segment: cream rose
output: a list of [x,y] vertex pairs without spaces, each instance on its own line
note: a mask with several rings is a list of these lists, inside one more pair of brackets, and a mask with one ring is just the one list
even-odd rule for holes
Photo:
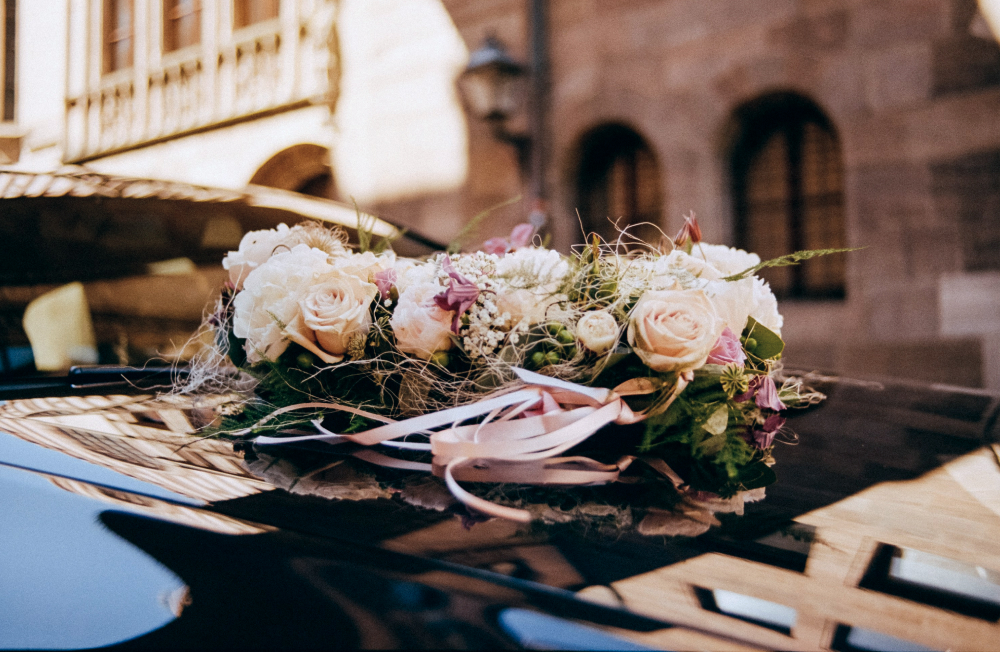
[[586,313],[577,323],[577,337],[586,348],[598,354],[604,353],[614,347],[617,342],[619,334],[619,328],[616,320],[609,312],[602,310],[597,310]]
[[265,359],[276,360],[287,348],[291,332],[299,336],[306,336],[301,332],[302,324],[300,302],[305,292],[320,279],[333,271],[325,252],[303,245],[297,245],[289,251],[284,251],[276,254],[248,274],[244,282],[243,290],[237,293],[233,301],[234,308],[233,331],[236,336],[246,340],[247,361],[254,363]]
[[697,369],[703,365],[724,327],[708,297],[700,290],[647,291],[640,299],[632,313],[627,332],[628,342],[647,366],[656,371],[665,372],[676,371],[680,372]]
[[312,288],[299,302],[304,325],[311,331],[318,345],[325,351],[342,359],[350,340],[357,334],[366,334],[372,325],[370,306],[378,291],[375,285],[361,280],[354,275],[342,273],[338,269],[338,273]]
[[400,296],[390,322],[399,350],[427,360],[436,352],[446,350],[452,347],[451,330],[453,311],[443,310],[434,303],[433,297],[444,290],[438,283],[421,283],[408,286]]
[[566,295],[553,295],[537,289],[516,289],[502,292],[497,295],[496,300],[497,308],[501,314],[508,313],[511,319],[510,323],[512,327],[519,324],[526,325],[533,325],[546,319],[549,307],[567,299]]
[[269,259],[282,245],[289,246],[294,238],[294,230],[281,223],[276,229],[253,231],[245,234],[240,243],[238,251],[230,251],[224,258],[222,262],[223,268],[229,271],[230,280],[237,289],[241,289],[249,274]]

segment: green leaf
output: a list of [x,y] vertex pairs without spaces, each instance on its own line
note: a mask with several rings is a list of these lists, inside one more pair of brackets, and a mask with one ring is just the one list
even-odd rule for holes
[[782,339],[775,333],[755,320],[753,317],[749,317],[747,325],[743,332],[743,336],[748,339],[753,338],[756,342],[756,348],[747,351],[755,358],[762,360],[774,359],[782,353],[785,345]]
[[247,361],[246,353],[244,348],[245,340],[236,337],[231,330],[227,330],[226,335],[228,342],[228,355],[233,364],[239,367],[243,366]]
[[720,435],[725,433],[728,424],[729,416],[729,410],[727,405],[722,405],[710,415],[706,422],[701,427],[713,435]]
[[738,481],[742,488],[746,490],[754,489],[768,486],[776,482],[777,477],[773,469],[763,462],[757,462],[746,467],[741,470],[738,476]]
[[796,265],[806,260],[817,257],[830,254],[857,251],[865,247],[859,247],[857,248],[844,248],[809,250],[799,251],[794,253],[767,260],[736,274],[725,277],[721,280],[728,281],[737,281],[748,277],[763,269],[771,267],[780,267]]
[[718,434],[714,434],[700,443],[699,446],[704,455],[714,455],[723,449],[727,441],[725,430]]

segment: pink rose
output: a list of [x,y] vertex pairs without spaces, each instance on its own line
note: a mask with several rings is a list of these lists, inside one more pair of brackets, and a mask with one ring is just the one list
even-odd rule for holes
[[451,332],[453,312],[444,310],[435,304],[434,298],[442,288],[436,283],[430,282],[408,286],[400,296],[390,321],[390,325],[396,338],[397,347],[400,351],[427,360],[437,351],[447,350],[452,347]]
[[707,362],[709,364],[726,365],[732,363],[743,367],[746,360],[746,356],[739,339],[728,326],[723,331],[709,355]]

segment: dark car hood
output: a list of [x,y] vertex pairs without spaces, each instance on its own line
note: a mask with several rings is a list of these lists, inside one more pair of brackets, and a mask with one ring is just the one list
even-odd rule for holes
[[[212,406],[140,396],[46,397],[7,401],[0,416],[0,490],[5,494],[3,575],[17,630],[29,638],[1,642],[7,647],[88,647],[115,643],[148,647],[499,647],[523,645],[593,649],[630,645],[623,638],[601,639],[610,633],[655,647],[730,647],[736,640],[771,649],[886,649],[894,640],[931,649],[989,647],[998,632],[988,582],[971,595],[899,582],[891,568],[943,559],[957,568],[979,568],[985,578],[1000,567],[1000,470],[996,455],[998,398],[988,393],[920,385],[859,383],[831,379],[822,383],[829,400],[788,420],[799,441],[776,452],[779,481],[741,515],[721,515],[720,525],[697,537],[642,536],[633,532],[588,531],[571,523],[523,526],[495,520],[470,526],[449,513],[420,508],[391,496],[336,501],[248,466],[229,442],[195,437],[193,424]],[[30,640],[31,631],[60,635]],[[558,630],[571,638],[542,640]]]

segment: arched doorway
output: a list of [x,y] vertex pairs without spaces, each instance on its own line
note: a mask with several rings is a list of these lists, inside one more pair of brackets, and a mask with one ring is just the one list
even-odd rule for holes
[[596,233],[609,243],[617,240],[619,234],[615,222],[620,229],[632,224],[638,226],[628,231],[634,236],[650,244],[657,244],[662,234],[654,225],[661,226],[663,199],[661,188],[659,166],[652,150],[642,136],[629,127],[619,124],[604,124],[590,131],[581,139],[579,165],[576,181],[576,206],[580,213],[585,233]]
[[336,198],[336,187],[330,163],[330,153],[328,148],[313,144],[299,144],[278,152],[262,165],[251,178],[250,183],[293,191],[308,195],[330,199]]
[[[730,159],[737,242],[741,248],[758,253],[763,260],[805,249],[841,248],[846,246],[843,186],[843,167],[839,141],[832,123],[814,102],[796,93],[781,92],[768,94],[743,105],[735,111],[736,136],[733,142]],[[832,255],[811,260],[797,266],[766,269],[762,274],[778,297],[821,298],[844,298],[846,275],[844,255]]]

